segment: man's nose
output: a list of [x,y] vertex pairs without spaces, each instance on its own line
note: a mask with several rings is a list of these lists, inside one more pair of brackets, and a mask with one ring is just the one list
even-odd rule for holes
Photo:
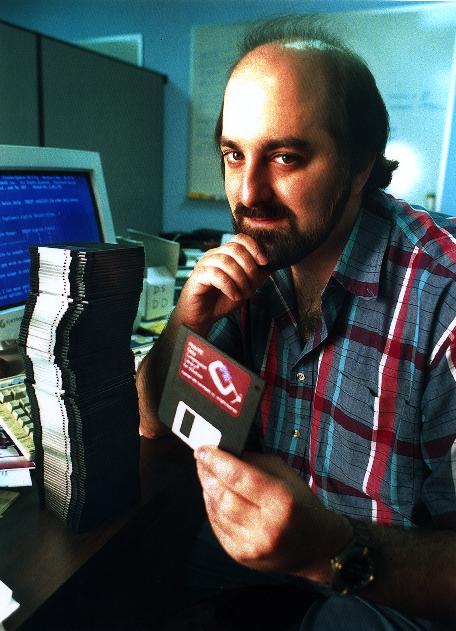
[[267,166],[257,162],[245,163],[240,184],[240,196],[239,200],[244,206],[253,208],[254,207],[271,200],[273,193]]

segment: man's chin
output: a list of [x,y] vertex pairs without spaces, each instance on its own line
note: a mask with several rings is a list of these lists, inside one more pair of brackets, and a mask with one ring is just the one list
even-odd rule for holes
[[291,267],[299,263],[304,260],[307,255],[301,253],[296,256],[276,257],[267,254],[269,259],[267,264],[261,267],[266,271],[273,272]]

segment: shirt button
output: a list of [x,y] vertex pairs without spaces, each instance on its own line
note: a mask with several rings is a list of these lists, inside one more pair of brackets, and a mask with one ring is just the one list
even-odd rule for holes
[[305,374],[302,372],[297,372],[296,376],[297,380],[301,381],[305,381]]
[[292,435],[295,438],[299,438],[301,437],[301,433],[299,429],[294,429]]

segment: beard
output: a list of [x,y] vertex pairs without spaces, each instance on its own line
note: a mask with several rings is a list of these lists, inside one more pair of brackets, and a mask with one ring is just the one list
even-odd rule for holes
[[[250,236],[256,240],[269,260],[264,268],[273,271],[289,267],[296,264],[323,244],[329,237],[343,215],[351,190],[351,181],[346,175],[341,177],[335,191],[326,207],[319,209],[318,218],[312,226],[304,230],[299,228],[295,214],[285,205],[275,202],[260,204],[254,207],[247,207],[240,203],[236,205],[232,213],[233,230],[237,233],[241,232]],[[288,227],[280,230],[271,230],[259,228],[253,229],[245,225],[244,218],[284,219],[288,219]]]

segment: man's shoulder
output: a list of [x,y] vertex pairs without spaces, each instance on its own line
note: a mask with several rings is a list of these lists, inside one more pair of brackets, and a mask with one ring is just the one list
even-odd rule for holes
[[415,250],[421,251],[433,259],[456,268],[456,218],[437,212],[431,212],[420,206],[401,199],[397,199],[389,195],[383,193],[370,196],[367,206],[368,210],[389,220],[391,224],[390,246],[410,251]]

